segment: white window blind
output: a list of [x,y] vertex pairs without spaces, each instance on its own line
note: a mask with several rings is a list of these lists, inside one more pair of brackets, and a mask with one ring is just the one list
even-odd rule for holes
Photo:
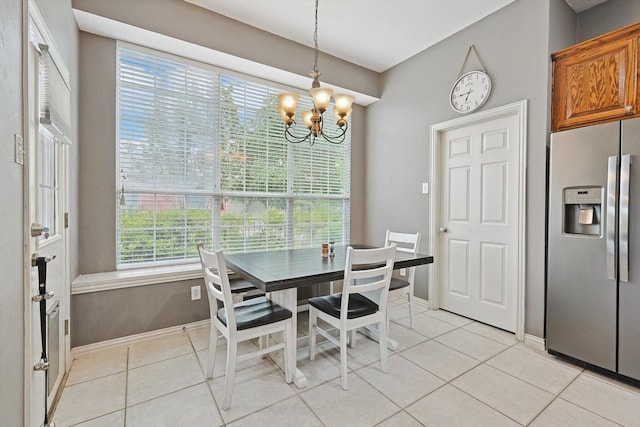
[[[116,184],[118,197],[123,183],[125,206],[118,206],[117,237],[117,264],[119,268],[193,261],[197,255],[196,245],[201,242],[211,249],[223,248],[227,253],[314,246],[331,239],[344,244],[349,242],[350,166],[350,133],[342,145],[318,142],[312,147],[305,143],[292,145],[284,140],[282,121],[278,112],[277,96],[282,90],[245,78],[220,72],[207,65],[200,65],[144,49],[119,46],[118,51],[118,88],[117,119],[118,135],[117,166],[122,175]],[[299,111],[311,108],[310,96],[302,96]],[[335,123],[326,123],[330,131],[337,132]]]
[[68,81],[69,78],[66,72],[61,70],[66,70],[66,66],[56,64],[51,55],[49,49],[48,45],[40,43],[38,47],[40,54],[39,64],[40,110],[40,123],[45,126],[56,136],[62,138],[64,142],[70,144],[71,128],[71,93]]

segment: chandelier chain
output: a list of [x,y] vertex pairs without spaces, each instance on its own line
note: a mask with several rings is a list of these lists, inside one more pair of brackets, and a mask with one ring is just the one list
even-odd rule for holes
[[[318,41],[318,18],[319,0],[315,0],[315,25],[313,37],[314,41],[314,61],[313,72],[311,73],[312,81],[310,93],[313,99],[312,108],[302,113],[303,121],[308,131],[303,135],[296,135],[291,127],[297,123],[294,119],[299,95],[288,93],[278,95],[280,106],[279,111],[285,124],[285,139],[292,143],[299,143],[307,140],[312,146],[318,136],[331,143],[338,144],[344,142],[348,127],[348,118],[352,110],[351,106],[354,100],[354,96],[347,94],[339,94],[333,95],[333,89],[320,88],[318,65],[319,52]],[[324,129],[325,118],[324,114],[333,98],[335,104],[333,108],[337,127],[337,133],[327,133]]]
[[314,73],[318,73],[318,69],[317,65],[319,53],[318,40],[318,8],[319,0],[315,0],[315,20],[314,43],[314,70],[313,68]]

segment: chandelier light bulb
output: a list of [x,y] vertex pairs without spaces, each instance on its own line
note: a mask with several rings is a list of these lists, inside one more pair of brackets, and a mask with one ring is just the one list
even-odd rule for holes
[[311,95],[315,106],[320,112],[324,112],[328,107],[331,100],[331,97],[333,93],[333,89],[325,88],[317,87],[319,88],[314,88],[310,90]]
[[304,111],[301,115],[303,119],[305,127],[306,126],[310,130],[313,126],[313,120],[312,122],[313,112],[310,110],[306,110],[308,111]]
[[292,115],[295,114],[299,97],[298,94],[289,93],[285,93],[278,96],[279,103],[284,112],[288,114],[291,113]]
[[336,94],[334,96],[335,106],[335,110],[342,112],[346,112],[350,110],[351,106],[355,99],[353,96],[345,94]]

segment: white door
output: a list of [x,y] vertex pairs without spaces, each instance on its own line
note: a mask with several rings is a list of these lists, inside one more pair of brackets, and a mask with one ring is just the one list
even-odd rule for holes
[[[29,327],[26,331],[26,367],[29,379],[28,424],[32,426],[42,426],[45,414],[45,395],[48,412],[61,383],[67,367],[67,358],[69,345],[68,336],[65,332],[65,321],[68,317],[69,289],[67,255],[67,230],[64,219],[67,203],[67,159],[68,145],[63,143],[64,138],[48,127],[40,124],[40,100],[42,93],[39,72],[40,55],[32,40],[28,47],[28,131],[25,143],[25,211],[27,227],[25,239],[26,243],[26,267],[29,291],[25,293]],[[48,370],[33,369],[42,366],[43,352],[40,303],[33,301],[32,297],[39,294],[41,282],[37,267],[30,264],[32,258],[42,257],[50,261],[46,263],[46,291],[53,291],[53,296],[45,300],[45,347]],[[37,236],[37,225],[46,230]],[[34,37],[34,29],[31,28],[30,38]],[[45,386],[45,375],[49,377]]]
[[520,178],[519,161],[519,119],[517,115],[509,115],[444,131],[440,137],[440,206],[438,230],[439,235],[437,263],[440,274],[440,308],[513,332],[516,332],[519,264],[519,182]]

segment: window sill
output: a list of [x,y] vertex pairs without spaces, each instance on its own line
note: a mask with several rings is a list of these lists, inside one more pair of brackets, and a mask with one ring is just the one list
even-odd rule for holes
[[117,271],[97,273],[81,275],[71,282],[71,294],[73,295],[118,289],[172,282],[201,278],[203,277],[200,263],[196,264],[188,264],[150,268]]

